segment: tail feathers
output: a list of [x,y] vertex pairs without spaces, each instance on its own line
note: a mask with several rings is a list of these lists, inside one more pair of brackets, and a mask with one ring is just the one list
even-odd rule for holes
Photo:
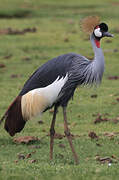
[[22,115],[21,104],[21,100],[22,96],[17,96],[16,98],[9,107],[5,114],[1,120],[1,123],[5,118],[5,123],[4,127],[8,133],[12,136],[14,136],[16,133],[21,131],[24,127],[26,122]]

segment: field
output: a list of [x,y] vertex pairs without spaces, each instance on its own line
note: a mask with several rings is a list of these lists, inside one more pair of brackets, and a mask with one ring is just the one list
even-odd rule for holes
[[[79,165],[75,165],[69,145],[66,138],[64,137],[62,109],[60,108],[57,116],[56,127],[57,136],[54,147],[54,157],[51,163],[49,159],[49,130],[53,112],[48,110],[42,117],[36,117],[28,122],[22,132],[15,135],[15,137],[10,137],[4,129],[4,122],[0,128],[0,180],[51,180],[62,180],[99,180],[119,180],[119,93],[119,25],[118,21],[119,15],[119,0],[99,0],[101,1],[89,0],[82,1],[74,0],[44,0],[9,0],[0,0],[0,76],[0,118],[17,95],[30,75],[41,65],[56,56],[71,52],[79,53],[91,59],[93,58],[93,52],[88,35],[81,31],[81,21],[85,16],[95,15],[99,16],[102,22],[108,23],[110,33],[114,34],[114,38],[109,39],[107,38],[103,39],[101,43],[105,58],[105,71],[102,82],[100,87],[96,88],[77,88],[73,100],[70,101],[67,110],[69,126],[73,137],[73,142],[80,161]],[[33,136],[39,139],[36,141],[25,143],[16,143],[13,139],[24,136]]]

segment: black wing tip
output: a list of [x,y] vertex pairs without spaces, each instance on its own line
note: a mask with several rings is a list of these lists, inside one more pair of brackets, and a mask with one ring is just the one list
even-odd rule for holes
[[5,120],[7,116],[6,113],[5,113],[0,120],[0,126],[4,120]]
[[21,131],[24,127],[26,122],[23,117],[22,115],[21,104],[21,98],[22,98],[21,96],[17,96],[16,98],[8,108],[8,109],[3,117],[2,116],[1,123],[5,118],[5,122],[4,127],[7,132],[12,136],[13,136],[17,133]]

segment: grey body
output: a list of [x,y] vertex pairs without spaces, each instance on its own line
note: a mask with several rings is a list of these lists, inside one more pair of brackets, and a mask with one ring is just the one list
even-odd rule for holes
[[36,72],[28,79],[19,95],[23,95],[27,93],[29,91],[33,89],[45,87],[49,85],[54,82],[57,78],[59,76],[60,78],[65,77],[67,73],[68,75],[68,80],[64,86],[63,87],[59,95],[60,97],[57,103],[57,105],[66,106],[69,100],[73,95],[75,90],[78,85],[86,85],[99,84],[101,81],[104,70],[104,56],[101,48],[96,47],[94,35],[92,34],[90,38],[94,52],[94,60],[91,61],[86,58],[85,57],[78,54],[73,53],[69,53],[64,55],[59,56],[49,61],[36,70]]

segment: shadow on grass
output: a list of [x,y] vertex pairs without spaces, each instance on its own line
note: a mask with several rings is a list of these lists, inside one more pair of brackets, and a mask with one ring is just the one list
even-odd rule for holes
[[30,16],[32,13],[32,11],[28,9],[19,9],[9,10],[9,11],[4,9],[2,10],[0,10],[0,18],[8,18],[6,19],[15,18],[24,18]]

